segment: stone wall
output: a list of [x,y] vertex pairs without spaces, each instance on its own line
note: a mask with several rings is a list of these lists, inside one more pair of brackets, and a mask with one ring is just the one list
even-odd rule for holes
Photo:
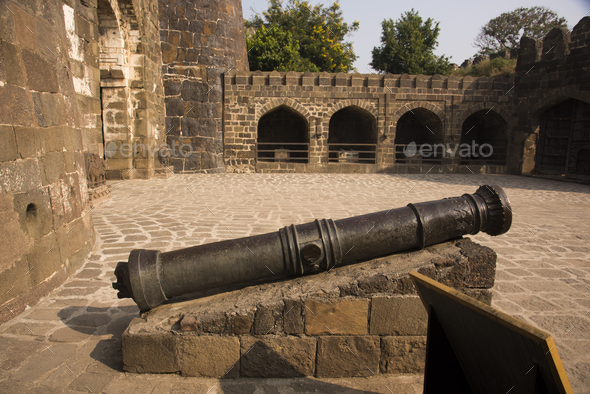
[[[45,2],[41,0],[25,2],[4,1],[0,15],[0,208],[1,215],[0,240],[2,247],[0,261],[0,322],[9,319],[62,283],[66,277],[80,267],[93,243],[93,235],[89,210],[84,151],[97,151],[103,142],[90,136],[96,135],[100,107],[97,99],[83,99],[80,92],[87,87],[97,94],[98,78],[93,77],[92,64],[96,65],[96,59],[88,59],[88,66],[77,63],[76,56],[84,56],[84,48],[71,48],[71,35],[91,37],[93,30],[84,18],[93,12],[85,5],[75,2]],[[88,78],[83,80],[75,76],[88,74]]]
[[[514,149],[509,131],[508,136],[508,159],[500,163],[477,161],[468,166],[463,165],[457,151],[453,158],[451,154],[434,161],[413,159],[400,161],[401,146],[395,147],[398,122],[405,114],[412,114],[424,130],[411,132],[428,134],[436,132],[427,126],[430,118],[435,119],[441,134],[436,141],[454,148],[460,144],[463,130],[464,122],[469,116],[480,111],[484,117],[494,115],[503,118],[510,132],[513,122],[513,80],[506,78],[464,78],[417,75],[336,74],[322,73],[237,72],[233,70],[225,76],[224,93],[224,159],[228,171],[243,172],[419,172],[440,173],[444,172],[489,173],[518,172],[519,152]],[[258,123],[261,117],[279,108],[289,108],[307,121],[308,127],[306,131],[309,147],[309,163],[269,162],[256,160]],[[336,152],[329,153],[329,133],[331,116],[341,109],[349,109],[349,115],[359,114],[359,124],[373,124],[376,130],[367,130],[366,143],[376,143],[374,163],[351,162],[336,158]],[[357,144],[349,149],[362,152],[364,148]]]
[[[0,263],[0,304],[5,305],[0,312],[0,323],[39,299],[81,266],[93,243],[87,175],[88,157],[106,158],[106,174],[112,178],[153,177],[159,162],[153,153],[164,138],[163,93],[161,78],[161,57],[155,0],[67,0],[55,2],[36,0],[27,2],[3,2],[0,18],[0,185],[0,206],[3,222],[0,232],[0,242],[4,247]],[[129,144],[130,157],[121,157],[123,143]],[[141,152],[133,152],[133,146],[141,147]],[[104,143],[109,148],[104,156]]]
[[305,376],[328,377],[369,376],[382,373],[419,373],[424,371],[427,325],[427,314],[408,275],[409,271],[413,269],[489,304],[495,276],[496,254],[490,249],[474,243],[468,239],[460,239],[429,247],[423,250],[389,256],[358,264],[335,268],[330,271],[289,280],[248,287],[243,289],[160,306],[132,321],[122,337],[123,362],[125,370],[138,373],[180,373],[186,376],[225,378],[249,377],[268,378]]
[[[518,105],[515,110],[518,121],[514,126],[515,144],[521,147],[522,173],[539,173],[538,162],[540,158],[537,153],[544,112],[552,107],[571,99],[590,104],[590,27],[590,16],[581,19],[571,32],[564,29],[555,28],[541,41],[526,37],[521,39],[516,70],[516,94]],[[576,171],[579,153],[588,157],[590,146],[590,134],[582,132],[590,127],[590,114],[586,110],[585,123],[579,122],[569,137],[569,147],[564,155],[567,161],[563,175],[571,178],[590,179],[590,167],[583,171]],[[563,135],[567,146],[568,136],[567,132]]]
[[180,146],[184,144],[182,153],[170,159],[175,172],[224,172],[222,126],[223,110],[223,74],[231,70],[248,70],[248,66],[241,0],[205,1],[173,0],[159,0],[159,21],[164,83],[166,102],[166,132],[168,146],[178,151]]

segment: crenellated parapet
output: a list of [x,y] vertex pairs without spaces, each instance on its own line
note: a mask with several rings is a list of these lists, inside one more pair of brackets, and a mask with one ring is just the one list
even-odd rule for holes
[[240,85],[261,86],[266,85],[277,86],[329,87],[336,88],[382,88],[383,92],[387,94],[387,89],[434,89],[457,90],[473,90],[496,91],[504,93],[514,85],[509,77],[483,77],[475,78],[468,76],[461,78],[454,76],[394,74],[361,74],[331,73],[323,72],[319,73],[305,72],[279,72],[275,71],[269,72],[256,71],[252,72],[232,71],[225,76],[225,83],[229,85]]
[[[579,73],[571,73],[575,70],[581,70],[590,66],[590,48],[588,44],[590,40],[590,16],[581,19],[577,25],[570,31],[565,28],[554,28],[541,40],[528,37],[522,37],[518,53],[518,60],[516,70],[517,76],[526,80],[527,78],[538,79],[539,74],[564,72],[564,75],[557,75],[548,79],[559,80],[559,85],[585,83],[585,80],[577,79]],[[539,85],[539,87],[557,87]]]
[[[554,163],[556,167],[573,169],[584,167],[578,159],[586,155],[584,149],[588,149],[588,144],[582,133],[572,133],[569,145],[566,139],[569,134],[569,126],[559,132],[563,136],[554,140],[546,138],[547,130],[553,128],[555,122],[547,122],[546,111],[571,99],[580,102],[590,103],[590,45],[590,16],[585,16],[570,32],[565,28],[554,28],[541,40],[525,37],[521,38],[516,70],[515,85],[516,100],[515,115],[518,120],[513,132],[516,137],[516,143],[521,145],[521,173],[539,172],[539,163]],[[560,142],[566,141],[565,146],[560,152],[547,153]],[[572,111],[575,105],[571,103],[563,107]],[[559,118],[568,118],[567,114],[562,114]],[[569,152],[564,157],[562,150]],[[561,174],[564,170],[555,170]]]

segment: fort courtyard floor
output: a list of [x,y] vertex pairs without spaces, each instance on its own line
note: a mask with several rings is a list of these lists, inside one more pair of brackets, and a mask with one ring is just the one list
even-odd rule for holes
[[127,260],[128,254],[134,248],[151,248],[165,251],[206,243],[274,231],[283,226],[311,221],[316,218],[337,219],[404,206],[411,202],[419,202],[472,193],[482,184],[498,184],[504,188],[511,201],[514,214],[512,227],[507,234],[497,237],[480,234],[472,236],[474,240],[495,250],[498,256],[493,306],[552,335],[575,393],[590,393],[590,185],[515,176],[493,175],[433,175],[239,174],[175,175],[165,179],[123,181],[110,183],[112,198],[91,210],[97,241],[85,265],[62,286],[33,306],[0,327],[0,393],[7,393],[186,393],[422,393],[422,375],[378,375],[368,378],[322,379],[308,378],[284,379],[225,379],[188,378],[175,375],[141,375],[122,372],[121,336],[131,319],[138,316],[138,309],[131,299],[118,300],[112,286],[116,262]]

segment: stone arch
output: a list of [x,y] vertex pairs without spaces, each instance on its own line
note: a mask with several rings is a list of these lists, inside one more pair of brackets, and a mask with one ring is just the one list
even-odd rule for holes
[[393,125],[397,125],[397,123],[402,116],[414,109],[419,108],[424,108],[437,115],[443,124],[446,119],[446,114],[444,110],[437,106],[429,102],[421,101],[413,101],[415,102],[408,103],[396,111],[392,117],[391,121]]
[[302,105],[297,101],[290,98],[273,98],[273,99],[264,104],[256,113],[255,123],[258,123],[261,117],[272,110],[281,106],[286,106],[298,113],[303,117],[309,122],[310,114],[308,110]]
[[347,99],[345,100],[340,100],[332,107],[327,111],[326,110],[324,118],[328,121],[330,120],[333,114],[344,108],[354,106],[361,108],[366,111],[370,113],[377,121],[378,117],[378,113],[376,108],[371,104],[365,100],[353,99]]
[[488,109],[484,108],[474,111],[468,116],[464,120],[461,124],[461,134],[459,155],[461,159],[460,164],[484,164],[505,165],[507,160],[508,150],[508,121],[498,112],[491,108]]
[[[572,86],[568,86],[563,88],[555,89],[548,94],[542,96],[542,97],[535,105],[530,107],[530,112],[533,117],[539,117],[543,112],[552,107],[570,99],[578,100],[590,104],[590,92],[584,92],[576,89]],[[532,120],[538,120],[537,118]]]
[[[410,163],[415,164],[419,163],[440,164],[445,153],[443,142],[445,133],[443,119],[439,108],[438,114],[430,109],[431,108],[438,109],[434,106],[430,105],[429,107],[415,105],[413,108],[406,107],[401,116],[394,116],[395,122],[395,134],[394,143],[395,161],[398,163]],[[400,109],[397,114],[401,113],[403,109]]]
[[334,112],[329,119],[328,130],[328,154],[330,162],[347,162],[367,164],[375,164],[376,160],[377,134],[377,122],[376,118],[372,113],[361,107],[356,105],[348,105]]
[[458,127],[461,128],[466,119],[473,114],[479,111],[484,110],[489,110],[494,112],[500,116],[505,120],[507,124],[510,124],[511,117],[508,112],[498,105],[493,103],[487,102],[483,102],[472,105],[459,116],[457,122]]
[[309,121],[303,114],[290,106],[282,104],[266,111],[260,117],[257,122],[256,141],[256,158],[258,162],[276,162],[299,163],[308,163],[309,155],[309,143],[310,139],[309,130]]
[[[146,159],[147,155],[146,150],[156,142],[152,130],[157,130],[164,125],[151,119],[147,109],[139,115],[136,109],[146,107],[142,96],[146,96],[146,90],[155,85],[153,76],[147,84],[145,80],[146,49],[141,46],[150,41],[144,37],[146,27],[131,0],[98,0],[97,5],[98,29],[98,57],[100,72],[100,81],[102,113],[102,134],[108,175],[117,179],[149,176],[154,168],[154,158]],[[132,154],[127,157],[121,157],[114,153],[124,144],[130,144],[134,147]]]

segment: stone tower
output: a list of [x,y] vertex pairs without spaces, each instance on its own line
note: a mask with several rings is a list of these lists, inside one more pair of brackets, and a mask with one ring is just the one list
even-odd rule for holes
[[223,74],[229,71],[248,71],[248,63],[241,0],[222,0],[218,1],[200,0],[159,0],[159,18],[163,66],[162,70],[166,108],[166,133],[168,145],[172,150],[170,163],[176,172],[223,172]]

